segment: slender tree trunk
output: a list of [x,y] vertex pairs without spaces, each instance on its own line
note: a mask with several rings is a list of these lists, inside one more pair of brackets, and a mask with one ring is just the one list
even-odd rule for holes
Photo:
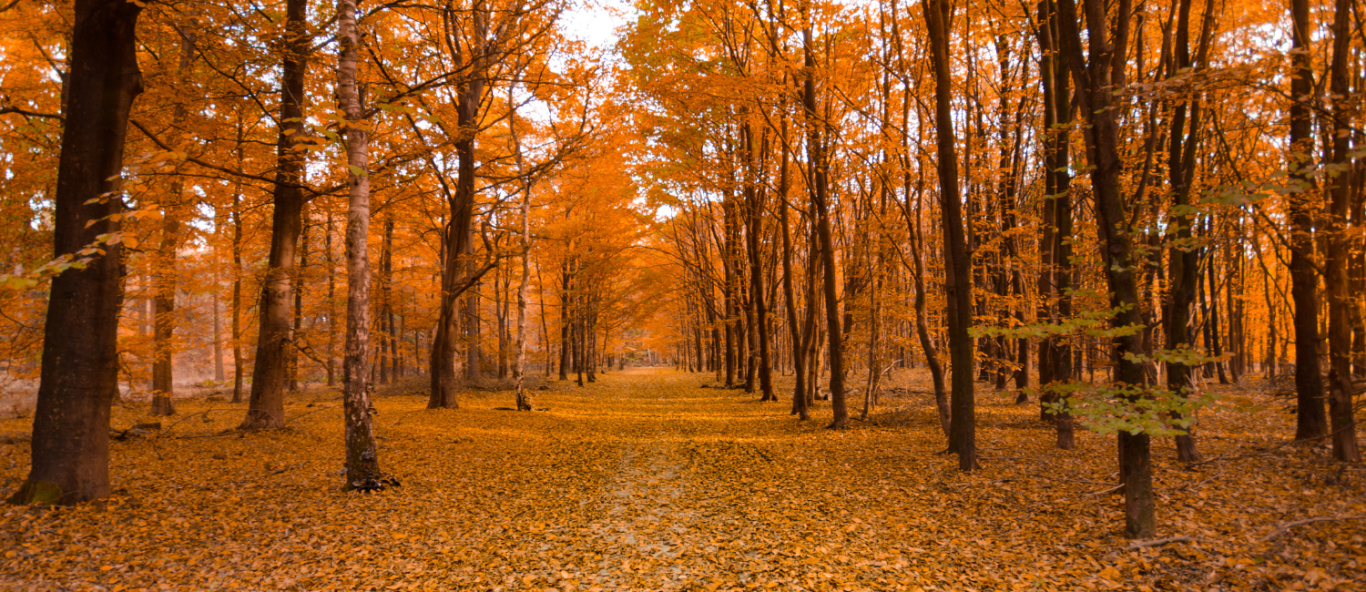
[[782,244],[783,294],[795,380],[792,413],[798,415],[799,421],[807,421],[810,417],[806,396],[806,331],[798,336],[799,324],[794,284],[794,259],[791,224],[789,212],[790,170],[791,155],[788,140],[787,106],[785,101],[781,106],[780,148],[781,152],[778,189],[779,195],[779,215]]
[[292,314],[292,336],[291,343],[288,349],[288,392],[297,392],[301,390],[302,373],[300,351],[300,347],[304,343],[302,330],[303,318],[303,308],[305,293],[305,284],[303,276],[308,266],[308,249],[309,245],[308,226],[304,223],[300,234],[297,266],[295,279],[294,300]]
[[1297,395],[1296,440],[1317,440],[1328,434],[1323,381],[1319,355],[1318,276],[1315,269],[1313,196],[1316,191],[1314,182],[1310,176],[1314,143],[1312,132],[1312,111],[1314,100],[1314,87],[1310,41],[1311,27],[1308,0],[1291,0],[1293,39],[1291,86],[1289,170],[1294,190],[1286,196],[1291,225],[1289,267],[1294,307],[1293,328],[1296,353],[1295,378]]
[[1352,310],[1359,306],[1364,294],[1351,292],[1349,273],[1350,243],[1349,232],[1353,223],[1360,225],[1360,220],[1349,222],[1352,194],[1361,188],[1353,186],[1350,163],[1351,93],[1348,77],[1348,62],[1350,58],[1350,13],[1353,4],[1352,0],[1336,0],[1333,34],[1334,46],[1330,74],[1330,85],[1332,100],[1332,159],[1341,169],[1330,181],[1330,201],[1327,214],[1328,237],[1325,284],[1328,292],[1329,324],[1328,334],[1330,361],[1328,385],[1330,390],[1329,407],[1333,454],[1336,460],[1356,463],[1362,459],[1357,440],[1353,403],[1352,348]]
[[358,66],[361,37],[357,22],[358,7],[355,0],[337,0],[339,49],[337,75],[338,107],[346,115],[344,134],[348,168],[349,203],[346,234],[346,251],[348,286],[346,340],[343,364],[346,459],[346,485],[348,489],[378,489],[381,475],[372,420],[368,380],[371,281],[367,245],[370,216],[369,194],[368,135],[358,83]]
[[284,426],[284,394],[287,380],[288,352],[292,345],[290,305],[295,272],[295,258],[305,200],[302,190],[304,154],[297,145],[304,137],[303,117],[304,85],[312,40],[307,31],[307,0],[287,0],[285,10],[285,39],[283,45],[283,69],[281,77],[281,110],[279,120],[277,150],[277,168],[273,196],[274,205],[270,252],[259,303],[260,324],[248,413],[240,429],[280,428]]
[[[471,55],[466,63],[463,56],[451,56],[467,67],[470,75],[456,92],[456,108],[459,137],[455,143],[458,163],[458,176],[453,197],[449,202],[449,223],[445,232],[446,239],[443,263],[441,304],[437,332],[432,341],[430,361],[430,396],[427,408],[458,408],[455,369],[457,315],[459,311],[458,301],[463,291],[473,284],[476,279],[461,273],[462,269],[471,270],[473,215],[475,192],[475,140],[479,127],[478,112],[487,84],[487,65],[485,55]],[[468,14],[473,26],[474,38],[482,40],[488,36],[488,13],[476,4],[476,9]],[[456,18],[454,9],[449,6],[443,10],[443,18],[450,20]]]
[[[1068,320],[1071,316],[1072,228],[1069,125],[1071,114],[1068,56],[1060,50],[1058,14],[1052,0],[1041,0],[1039,4],[1039,28],[1037,32],[1042,56],[1040,73],[1042,85],[1046,133],[1043,148],[1045,195],[1042,206],[1043,229],[1040,245],[1042,269],[1039,282],[1040,316],[1055,324]],[[1057,448],[1067,450],[1074,448],[1074,430],[1065,395],[1057,388],[1072,380],[1073,355],[1071,343],[1066,337],[1048,336],[1039,345],[1040,418],[1055,423]]]
[[394,221],[390,215],[385,221],[381,248],[380,277],[380,323],[383,329],[378,337],[380,355],[378,356],[380,385],[397,379],[396,373],[392,377],[390,371],[395,364],[392,345],[396,343],[397,338],[392,311],[393,294],[392,281],[393,268],[392,260]]
[[944,236],[944,252],[946,256],[946,293],[951,365],[951,407],[949,449],[958,454],[960,470],[971,471],[978,467],[975,445],[975,418],[973,386],[973,341],[969,333],[972,323],[972,293],[971,264],[967,248],[958,179],[956,140],[952,115],[951,65],[949,59],[948,21],[953,11],[951,0],[926,0],[922,5],[927,25],[931,59],[936,82],[935,97],[935,120],[941,204],[941,220]]
[[[746,195],[747,214],[746,219],[746,233],[749,262],[751,299],[753,303],[754,321],[753,340],[757,340],[758,365],[757,370],[762,401],[777,401],[772,382],[772,355],[770,350],[771,340],[769,330],[768,305],[764,299],[763,260],[761,249],[763,232],[763,215],[765,207],[766,189],[759,187],[756,178],[758,172],[750,172],[747,180]],[[753,168],[753,131],[747,122],[744,126],[746,149],[747,168]]]
[[[233,235],[232,241],[233,278],[231,330],[234,367],[233,403],[240,403],[243,399],[245,364],[243,352],[241,318],[243,299],[243,276],[244,272],[242,260],[243,242],[241,212],[242,189],[240,181],[234,189],[232,212]],[[238,169],[241,169],[244,158],[244,129],[239,115],[236,149]]]
[[[1191,209],[1191,184],[1195,166],[1194,156],[1199,138],[1201,105],[1197,99],[1190,102],[1190,133],[1185,132],[1188,105],[1184,102],[1178,104],[1173,111],[1169,133],[1168,167],[1170,183],[1175,197],[1173,221],[1169,228],[1169,284],[1165,347],[1170,350],[1193,349],[1195,344],[1190,332],[1192,304],[1198,287],[1200,250],[1193,244],[1193,230],[1196,220]],[[1173,74],[1185,72],[1192,64],[1189,48],[1189,24],[1191,0],[1181,0],[1178,9],[1173,52],[1174,65]],[[1178,362],[1167,363],[1167,388],[1181,396],[1192,394],[1191,367]],[[1175,437],[1178,459],[1188,463],[1198,462],[1200,458],[1192,431],[1188,429],[1186,434]],[[1205,10],[1208,14],[1212,8],[1207,1]],[[1181,419],[1180,413],[1172,413],[1175,419]]]
[[[162,209],[161,237],[154,257],[154,287],[152,389],[151,416],[168,416],[176,414],[173,403],[174,387],[174,375],[173,362],[175,349],[174,334],[176,323],[175,302],[178,285],[178,260],[177,253],[181,240],[181,219],[185,215],[183,177],[178,175],[172,178]],[[182,85],[187,84],[195,53],[196,36],[190,24],[183,23],[175,26],[181,38],[181,51],[176,77]],[[187,98],[180,96],[175,101],[172,115],[176,122],[183,122],[188,118]]]
[[[1208,278],[1209,290],[1209,316],[1206,321],[1211,337],[1211,349],[1216,360],[1213,364],[1220,384],[1229,384],[1224,364],[1221,360],[1224,353],[1221,338],[1219,302],[1219,284],[1215,274],[1216,254],[1213,249],[1210,249],[1206,270]],[[1206,236],[1214,235],[1214,222],[1211,216],[1206,222]],[[1230,275],[1226,268],[1223,274],[1227,282]]]
[[142,7],[122,0],[76,0],[71,37],[67,94],[53,214],[54,256],[76,258],[78,251],[99,244],[105,254],[94,256],[84,268],[67,268],[52,280],[45,323],[40,380],[31,443],[31,471],[22,486],[9,499],[10,504],[72,504],[103,497],[110,493],[108,472],[110,407],[118,392],[117,325],[122,304],[121,280],[122,244],[101,244],[100,236],[120,232],[120,222],[110,217],[124,212],[121,190],[123,149],[129,111],[143,84],[137,61],[136,22]]
[[[1117,329],[1141,325],[1141,310],[1138,298],[1133,251],[1125,205],[1120,193],[1120,160],[1118,144],[1118,121],[1111,88],[1117,76],[1122,79],[1123,58],[1129,15],[1126,2],[1122,2],[1113,37],[1109,30],[1105,4],[1099,0],[1085,0],[1086,23],[1090,60],[1083,58],[1078,15],[1073,0],[1058,0],[1061,41],[1077,88],[1081,110],[1090,125],[1085,132],[1098,227],[1108,259],[1105,274],[1110,293],[1110,307],[1114,314],[1112,325]],[[1119,432],[1118,440],[1126,509],[1126,534],[1132,538],[1151,538],[1156,532],[1152,487],[1150,436],[1146,433]],[[1121,388],[1141,388],[1145,381],[1143,364],[1130,356],[1143,355],[1141,334],[1121,332],[1112,339],[1116,363],[1114,377]],[[1128,394],[1131,399],[1142,395]]]
[[329,211],[327,216],[324,243],[324,259],[327,269],[327,300],[326,307],[328,318],[328,339],[326,357],[327,386],[332,387],[336,385],[336,350],[338,330],[338,321],[335,309],[336,299],[336,267],[334,259],[332,243],[333,233],[332,215]]
[[808,137],[810,188],[815,217],[814,226],[823,268],[823,295],[825,304],[830,376],[829,381],[833,417],[829,429],[843,429],[847,423],[848,417],[844,380],[843,337],[837,291],[837,270],[835,266],[835,247],[831,226],[828,201],[828,162],[821,132],[829,125],[817,112],[817,100],[815,94],[814,65],[809,9],[805,4],[802,11],[807,23],[803,31],[803,46],[806,74],[803,96]]
[[[527,356],[526,351],[528,288],[530,281],[530,257],[532,242],[529,217],[533,183],[526,170],[516,126],[515,111],[509,118],[509,129],[515,149],[514,154],[517,162],[519,174],[524,176],[520,211],[521,219],[521,275],[517,292],[517,321],[514,350],[515,358],[512,373],[516,397],[516,408],[520,411],[533,411],[533,399],[524,386],[524,380]],[[516,104],[512,99],[512,89],[509,87],[509,103]]]
[[214,283],[214,291],[211,295],[211,303],[213,327],[213,342],[212,351],[214,370],[214,379],[219,387],[225,379],[225,368],[222,349],[222,331],[221,306],[218,292],[221,288],[220,280],[215,276]]

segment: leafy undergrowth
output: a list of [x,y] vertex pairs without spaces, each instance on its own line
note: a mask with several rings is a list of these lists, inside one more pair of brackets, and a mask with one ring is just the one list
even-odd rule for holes
[[[0,507],[0,588],[26,590],[485,590],[711,590],[715,589],[910,590],[1217,590],[1362,589],[1366,578],[1366,519],[1289,524],[1305,518],[1366,516],[1362,471],[1332,463],[1322,449],[1283,445],[1293,421],[1252,382],[1200,416],[1200,446],[1210,462],[1190,470],[1176,463],[1170,441],[1154,445],[1160,536],[1191,540],[1133,550],[1122,536],[1122,500],[1102,492],[1114,484],[1114,438],[1078,432],[1077,451],[1058,452],[1034,405],[1014,406],[1008,393],[980,393],[978,430],[984,469],[964,476],[943,449],[932,405],[919,375],[899,377],[904,395],[885,397],[871,419],[836,433],[822,429],[830,408],[821,403],[813,422],[799,423],[786,414],[789,403],[761,403],[741,391],[700,389],[711,377],[642,369],[610,374],[584,389],[557,382],[538,394],[536,414],[501,411],[512,402],[509,392],[471,392],[460,410],[429,411],[416,394],[377,398],[382,465],[404,485],[372,496],[340,492],[341,412],[335,391],[313,391],[289,400],[287,430],[224,434],[241,419],[244,406],[187,398],[157,434],[111,441],[115,495],[105,502],[64,509]],[[14,491],[27,470],[29,419],[0,420],[0,493]],[[113,424],[120,429],[148,420],[142,405],[115,408]]]

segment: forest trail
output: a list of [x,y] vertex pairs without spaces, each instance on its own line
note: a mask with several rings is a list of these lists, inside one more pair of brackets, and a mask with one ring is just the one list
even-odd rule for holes
[[[1009,394],[984,393],[978,415],[985,469],[970,476],[957,472],[954,458],[936,454],[944,446],[929,397],[919,393],[918,372],[896,378],[911,394],[886,398],[873,423],[856,422],[839,433],[822,429],[830,408],[819,402],[812,422],[799,423],[787,414],[789,402],[763,403],[740,390],[711,389],[712,376],[644,368],[609,373],[583,388],[553,380],[537,396],[535,414],[501,411],[513,401],[510,392],[470,391],[459,410],[426,410],[424,394],[393,389],[375,399],[384,467],[404,485],[372,496],[339,492],[342,450],[339,400],[336,391],[310,391],[290,400],[286,430],[245,434],[224,431],[240,419],[244,405],[186,398],[158,436],[111,441],[115,493],[110,501],[54,511],[0,506],[0,589],[41,590],[549,590],[942,590],[1215,589],[1277,573],[1304,574],[1328,559],[1347,572],[1361,523],[1334,522],[1303,526],[1305,536],[1258,542],[1280,522],[1309,516],[1365,513],[1360,498],[1323,495],[1313,459],[1287,448],[1248,465],[1216,465],[1206,472],[1177,470],[1166,447],[1159,449],[1158,487],[1173,534],[1201,538],[1200,542],[1126,551],[1119,498],[1092,495],[1112,480],[1113,439],[1083,432],[1074,452],[1056,452],[1035,408],[1012,406]],[[1210,457],[1240,452],[1251,412],[1231,408],[1204,416]],[[11,491],[23,477],[27,420],[0,420],[0,491]],[[115,408],[114,425],[121,429],[146,419],[143,405]],[[1351,590],[1358,583],[1315,575],[1319,588]]]

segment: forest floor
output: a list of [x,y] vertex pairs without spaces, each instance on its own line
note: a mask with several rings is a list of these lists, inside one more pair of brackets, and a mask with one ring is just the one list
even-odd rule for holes
[[[1331,462],[1322,448],[1285,444],[1294,420],[1252,379],[1248,388],[1226,388],[1221,402],[1200,416],[1200,445],[1209,463],[1190,469],[1176,463],[1170,441],[1154,444],[1159,535],[1191,540],[1133,550],[1123,536],[1122,499],[1105,493],[1115,481],[1114,438],[1080,431],[1076,451],[1057,451],[1035,405],[1014,406],[1011,393],[994,393],[979,383],[978,433],[984,468],[970,475],[956,471],[956,458],[937,453],[945,446],[921,374],[909,371],[894,379],[908,394],[886,398],[868,422],[853,420],[848,430],[828,431],[829,404],[819,404],[813,421],[799,423],[787,414],[790,403],[762,403],[743,391],[699,388],[715,382],[710,376],[644,368],[611,373],[584,388],[553,381],[536,393],[539,412],[513,413],[510,392],[471,391],[458,410],[425,410],[425,397],[402,391],[375,399],[381,463],[403,486],[371,495],[340,492],[342,447],[340,395],[324,389],[291,397],[284,430],[250,433],[228,432],[241,419],[245,406],[198,398],[177,401],[179,414],[150,435],[111,441],[114,495],[108,501],[59,510],[0,506],[0,590],[745,590],[1366,590],[1366,474]],[[29,418],[0,420],[0,494],[12,493],[27,472]],[[113,425],[120,430],[148,419],[141,403],[114,407]]]

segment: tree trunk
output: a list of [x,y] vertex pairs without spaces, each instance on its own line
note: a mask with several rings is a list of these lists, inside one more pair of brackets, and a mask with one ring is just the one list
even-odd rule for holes
[[386,384],[397,379],[396,374],[390,375],[395,363],[393,346],[397,339],[392,311],[393,295],[392,281],[393,269],[392,260],[394,221],[390,215],[385,221],[381,248],[380,309],[380,323],[384,329],[378,338],[380,354],[378,358],[380,384]]
[[332,387],[336,385],[335,356],[338,327],[337,316],[335,312],[336,294],[336,268],[333,256],[332,240],[333,236],[332,215],[329,211],[327,216],[324,243],[324,259],[327,269],[327,295],[328,337],[326,360],[327,386]]
[[1312,206],[1315,187],[1311,177],[1314,142],[1312,135],[1312,116],[1314,87],[1310,41],[1311,27],[1308,0],[1291,0],[1293,31],[1290,119],[1290,178],[1294,189],[1286,197],[1291,224],[1289,268],[1294,306],[1293,328],[1296,353],[1295,378],[1297,395],[1296,440],[1317,440],[1328,434],[1323,383],[1319,352],[1318,281],[1314,260],[1314,214]]
[[348,284],[347,321],[343,366],[346,461],[346,488],[366,490],[380,488],[380,471],[371,413],[368,379],[371,281],[367,247],[370,216],[369,194],[368,135],[357,78],[361,38],[356,19],[358,8],[355,0],[339,0],[337,5],[339,50],[337,71],[338,107],[345,115],[344,134],[348,168],[349,203],[346,234],[346,257]]
[[952,117],[951,65],[949,59],[948,21],[952,15],[953,8],[949,0],[926,0],[922,5],[927,25],[932,65],[936,82],[935,95],[935,122],[937,142],[937,168],[940,184],[941,214],[946,260],[946,292],[951,368],[951,408],[949,449],[958,454],[960,470],[971,471],[978,467],[975,445],[975,418],[973,386],[973,341],[969,332],[972,325],[972,293],[971,264],[967,248],[958,179],[956,139]]
[[803,95],[808,131],[809,167],[812,180],[810,184],[814,208],[816,212],[815,231],[823,266],[823,291],[826,313],[826,332],[828,339],[831,402],[833,417],[829,429],[843,429],[847,423],[848,414],[844,381],[843,336],[837,291],[837,271],[835,265],[835,247],[831,226],[828,201],[828,162],[821,131],[829,124],[817,115],[814,74],[814,61],[809,14],[803,14],[809,20],[803,32],[806,77]]
[[[1058,0],[1061,41],[1077,88],[1081,110],[1090,125],[1085,134],[1098,226],[1108,261],[1104,268],[1110,295],[1110,307],[1114,314],[1111,325],[1117,329],[1141,325],[1141,310],[1138,298],[1132,242],[1120,184],[1121,165],[1118,144],[1118,123],[1111,87],[1122,74],[1115,72],[1115,63],[1123,70],[1124,39],[1130,17],[1125,0],[1121,2],[1114,37],[1109,34],[1105,3],[1100,0],[1085,0],[1086,22],[1090,61],[1083,58],[1078,15],[1073,0]],[[1119,432],[1121,472],[1126,504],[1126,534],[1131,538],[1151,538],[1156,532],[1152,487],[1150,436],[1146,433]],[[1131,357],[1143,354],[1140,333],[1120,331],[1112,340],[1115,363],[1114,379],[1122,387],[1140,388],[1145,382],[1145,372],[1141,362]]]
[[284,426],[284,398],[288,367],[288,352],[292,345],[290,303],[295,271],[296,248],[302,227],[302,214],[305,203],[302,187],[305,154],[296,145],[304,139],[303,115],[304,83],[312,40],[307,31],[307,0],[287,0],[285,10],[285,33],[281,87],[281,112],[278,120],[277,167],[273,196],[274,206],[269,259],[259,302],[259,332],[248,412],[239,429],[279,428]]
[[790,169],[791,155],[788,140],[787,106],[785,101],[780,108],[781,123],[780,132],[780,143],[781,157],[778,188],[779,195],[780,229],[782,241],[783,296],[794,370],[794,384],[792,413],[797,415],[800,422],[810,418],[805,394],[806,388],[806,360],[805,351],[809,332],[804,331],[798,336],[799,324],[793,276],[794,270],[791,222],[789,213]]
[[[168,416],[176,414],[173,403],[174,387],[173,360],[174,356],[175,301],[178,284],[178,268],[177,253],[181,240],[181,219],[185,214],[183,201],[184,183],[182,176],[176,175],[171,181],[166,198],[162,206],[162,223],[160,240],[154,256],[154,288],[152,388],[152,401],[150,414],[154,416]],[[178,24],[176,28],[181,38],[181,52],[176,77],[182,86],[188,82],[189,72],[195,56],[196,37],[189,24]],[[184,122],[188,116],[187,99],[182,95],[175,100],[172,116],[176,122]]]
[[[234,379],[232,403],[240,403],[243,398],[245,359],[243,353],[241,317],[243,298],[243,282],[242,277],[244,273],[242,259],[243,244],[241,212],[242,187],[240,181],[234,191],[232,212],[233,236],[232,240],[233,280],[231,329],[234,366]],[[236,151],[238,168],[241,169],[244,158],[244,129],[239,115],[237,134]]]
[[118,392],[118,323],[121,307],[122,245],[101,241],[100,236],[120,232],[120,222],[109,217],[124,212],[121,190],[123,150],[130,106],[143,87],[137,62],[136,25],[141,6],[124,0],[76,0],[71,40],[66,105],[53,214],[54,256],[71,259],[84,258],[77,252],[96,245],[105,253],[91,257],[83,268],[69,267],[52,280],[45,323],[40,380],[31,443],[31,471],[20,489],[8,499],[11,504],[73,504],[109,495],[108,453],[110,408]]
[[307,224],[302,224],[299,242],[298,258],[293,295],[292,326],[292,337],[288,352],[288,391],[295,394],[301,390],[301,377],[302,373],[300,351],[302,340],[303,309],[305,290],[305,283],[302,277],[308,266],[308,228]]
[[[1169,181],[1176,200],[1169,230],[1169,283],[1166,319],[1166,348],[1170,350],[1193,349],[1195,344],[1190,332],[1192,305],[1198,286],[1200,252],[1193,243],[1193,229],[1196,222],[1191,206],[1191,184],[1194,172],[1195,156],[1200,129],[1201,103],[1192,99],[1190,106],[1190,133],[1185,132],[1188,105],[1183,102],[1175,106],[1170,125],[1168,159]],[[1191,0],[1181,0],[1178,9],[1173,56],[1175,64],[1172,73],[1184,73],[1192,64],[1189,48],[1189,23]],[[1180,396],[1192,394],[1191,367],[1178,362],[1168,362],[1167,367],[1167,388]],[[1186,434],[1175,437],[1178,459],[1188,463],[1198,462],[1200,458],[1191,429]],[[1175,419],[1181,419],[1180,413],[1172,413]],[[1213,8],[1206,2],[1206,13]]]
[[[763,263],[761,248],[763,232],[763,215],[765,207],[766,189],[760,186],[756,178],[759,172],[747,172],[747,180],[745,193],[747,209],[746,224],[746,234],[750,276],[750,289],[754,318],[753,341],[757,340],[757,371],[762,401],[777,401],[772,382],[771,338],[769,334],[768,305],[764,300]],[[743,127],[745,139],[747,169],[753,169],[753,147],[754,141],[752,128],[747,122]]]
[[[1050,0],[1041,0],[1038,35],[1042,56],[1040,72],[1045,116],[1044,163],[1045,199],[1042,206],[1043,229],[1040,245],[1042,271],[1039,282],[1040,316],[1054,323],[1064,322],[1071,317],[1071,295],[1072,213],[1069,170],[1070,154],[1069,126],[1071,114],[1068,56],[1061,52],[1058,41],[1059,25],[1057,11]],[[1071,450],[1074,446],[1074,434],[1071,416],[1066,407],[1068,402],[1057,388],[1071,381],[1072,349],[1068,338],[1048,336],[1039,345],[1040,418],[1054,421],[1058,449]]]
[[[516,126],[515,112],[509,116],[509,130],[515,148],[514,153],[520,174],[524,176],[522,191],[521,214],[521,275],[517,292],[517,319],[514,349],[515,357],[512,374],[516,396],[516,408],[520,411],[533,411],[533,399],[524,386],[524,381],[526,362],[526,341],[528,294],[528,288],[530,281],[530,251],[532,244],[529,221],[533,183],[526,170]],[[516,104],[512,99],[512,92],[509,88],[509,103]]]
[[1333,29],[1334,51],[1330,71],[1333,122],[1332,159],[1341,169],[1331,180],[1330,201],[1327,214],[1328,236],[1325,283],[1328,292],[1329,318],[1328,336],[1330,360],[1329,379],[1330,396],[1328,400],[1334,459],[1342,461],[1358,463],[1362,458],[1357,443],[1353,403],[1352,348],[1352,312],[1364,295],[1351,293],[1348,274],[1350,231],[1349,215],[1353,191],[1360,191],[1360,187],[1353,187],[1349,163],[1351,119],[1352,111],[1347,67],[1349,58],[1351,0],[1336,0]]
[[[458,160],[458,176],[453,197],[449,202],[449,223],[446,229],[443,259],[441,304],[436,335],[432,341],[430,364],[430,393],[428,408],[458,408],[455,367],[458,298],[476,279],[460,272],[471,269],[473,215],[475,192],[475,140],[478,130],[478,109],[484,98],[487,68],[485,55],[473,55],[465,65],[471,74],[455,94],[459,138],[454,142]],[[475,10],[469,14],[474,30],[474,38],[483,39],[487,37],[487,11]],[[443,18],[454,19],[454,9],[447,7]],[[451,56],[459,62],[463,56]]]

